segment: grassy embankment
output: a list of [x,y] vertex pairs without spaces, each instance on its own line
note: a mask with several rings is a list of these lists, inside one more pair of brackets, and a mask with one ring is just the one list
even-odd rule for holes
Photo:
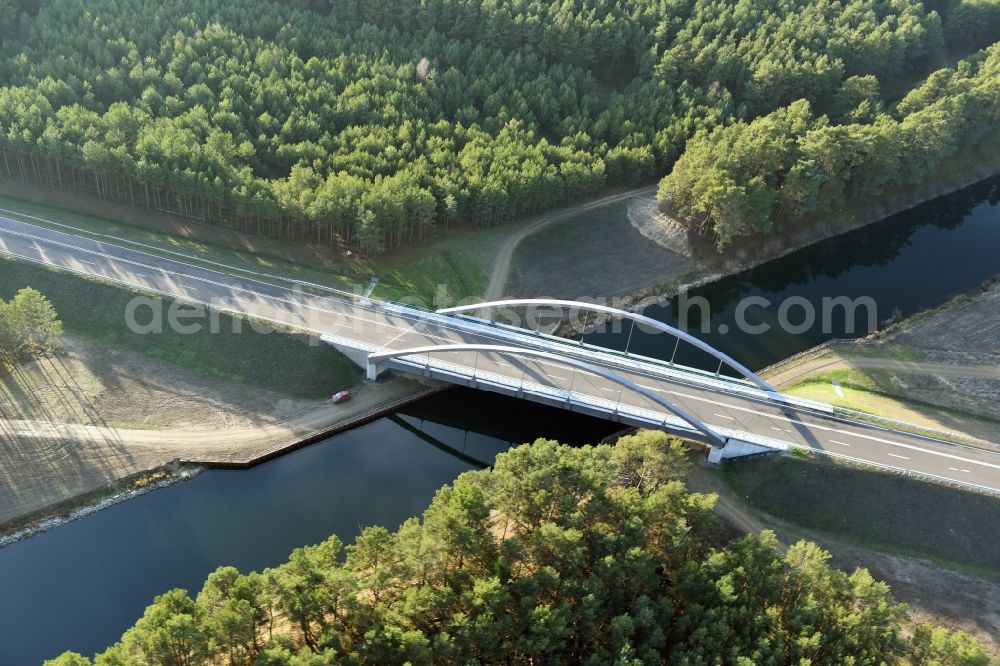
[[[885,417],[950,434],[994,442],[1000,434],[1000,422],[962,410],[913,399],[906,389],[906,384],[899,384],[899,373],[890,369],[870,367],[839,367],[831,370],[813,372],[780,388],[785,394],[826,403],[876,417]],[[831,350],[815,355],[811,360],[833,366],[850,366],[866,359],[901,359],[900,354],[907,352],[905,347],[889,347],[885,349],[868,349],[858,347]],[[919,359],[911,357],[904,360],[919,364]]]
[[796,456],[749,461],[725,466],[721,473],[738,497],[752,508],[796,526],[864,546],[897,554],[927,558],[949,567],[1000,581],[1000,532],[992,527],[1000,523],[1000,501],[996,498],[894,474],[836,464]]
[[499,246],[512,229],[508,226],[485,229],[458,229],[416,248],[397,252],[385,257],[369,257],[296,244],[279,242],[237,233],[227,229],[185,222],[147,211],[62,195],[27,186],[19,189],[19,196],[11,196],[10,187],[0,188],[0,214],[41,226],[117,244],[137,243],[152,247],[132,247],[155,254],[171,251],[188,257],[168,256],[193,263],[216,262],[240,269],[352,291],[366,288],[373,274],[381,280],[373,296],[389,300],[417,299],[431,307],[439,285],[446,285],[451,298],[460,299],[479,296],[485,291],[493,261]]
[[[164,325],[162,333],[138,334],[129,330],[125,318],[126,304],[135,296],[135,292],[37,265],[5,258],[0,261],[0,298],[7,299],[27,285],[44,293],[52,302],[64,323],[67,333],[119,348],[142,353],[200,373],[238,383],[270,389],[295,398],[318,398],[327,394],[331,386],[349,386],[360,378],[360,370],[345,357],[323,345],[310,345],[308,335],[283,331],[259,333],[243,322],[241,333],[234,332],[234,318],[224,314],[219,315],[219,333],[211,333],[206,318],[200,332],[184,336]],[[170,301],[165,299],[164,313]]]
[[[598,209],[590,210],[557,221],[524,239],[515,253],[512,261],[509,291],[526,296],[545,296],[558,298],[603,297],[620,296],[685,276],[694,278],[709,270],[710,263],[696,261],[671,251],[642,235],[629,221],[629,208],[645,202],[633,200],[625,200]],[[647,207],[655,208],[655,203],[650,201]]]
[[630,202],[623,202],[562,219],[524,240],[514,255],[509,286],[511,291],[527,296],[580,297],[625,297],[632,304],[651,297],[675,294],[682,284],[697,282],[709,277],[735,274],[805,247],[879,221],[928,201],[963,189],[1000,173],[1000,162],[995,155],[975,152],[945,159],[936,172],[920,183],[886,192],[878,196],[846,201],[838,209],[806,219],[779,234],[748,238],[723,254],[716,254],[708,242],[694,241],[688,256],[673,252],[640,234],[628,220]]
[[980,292],[960,296],[937,308],[915,315],[880,332],[876,339],[862,341],[858,344],[838,344],[803,355],[773,367],[764,375],[786,393],[865,413],[897,419],[918,425],[996,443],[1000,434],[1000,374],[996,370],[1000,352],[995,335],[996,327],[1000,325],[1000,285],[987,283]]

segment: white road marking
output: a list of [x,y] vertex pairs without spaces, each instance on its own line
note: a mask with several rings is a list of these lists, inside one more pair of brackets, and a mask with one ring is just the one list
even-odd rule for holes
[[[814,424],[807,424],[801,421],[795,419],[791,419],[746,408],[723,403],[723,406],[775,419],[783,420],[787,422],[797,422],[814,428],[836,432],[840,432],[890,444],[896,446],[918,450],[922,450],[932,454],[941,456],[948,457],[983,466],[993,467],[1000,469],[1000,466],[973,460],[963,458],[949,454],[926,450],[910,445],[902,444],[865,435],[861,435]],[[279,297],[252,291],[243,288],[191,276],[192,278],[227,288],[251,293],[266,299],[287,303],[319,311],[333,314],[334,311],[294,302]],[[712,400],[675,391],[669,391],[658,387],[644,386],[642,387],[658,392],[682,396],[704,402],[710,402],[716,404],[721,404],[716,400]],[[351,318],[359,320],[367,323],[373,323],[395,329],[400,330],[405,330],[401,327],[395,326],[383,321],[376,321],[368,318],[347,313],[342,313]],[[124,263],[137,263],[125,259],[121,259],[107,254],[106,257],[114,261],[120,261]],[[565,377],[554,375],[548,375],[551,379],[555,380],[566,381]],[[425,334],[426,337],[439,340],[447,340],[446,338],[429,334]],[[193,267],[211,273],[215,273],[215,271]],[[775,428],[775,430],[787,432],[791,430]],[[45,242],[53,243],[54,242],[49,239],[41,239]],[[337,302],[332,299],[326,297],[319,297],[334,302]],[[336,324],[342,327],[349,327],[344,324]],[[143,274],[136,274],[142,277],[149,278]],[[490,339],[496,336],[484,336]],[[73,248],[80,249],[87,252],[84,248]],[[548,365],[552,364],[542,362],[542,364]],[[414,328],[413,324],[409,328]],[[62,245],[58,243],[53,244]]]
[[392,344],[408,334],[417,330],[417,328],[421,326],[421,322],[417,322],[397,335],[384,345],[388,349]]
[[[402,331],[407,327],[390,324],[383,313],[382,319],[374,319],[351,313],[351,310],[374,311],[357,305],[348,303],[325,296],[309,295],[310,298],[316,298],[334,303],[341,309],[333,310],[306,304],[300,300],[292,300],[242,287],[221,282],[217,282],[193,275],[187,274],[188,278],[223,288],[248,293],[266,300],[287,304],[329,314],[341,314],[358,321],[392,329]],[[33,239],[47,244],[91,254],[97,254],[111,261],[166,272],[162,267],[145,264],[136,261],[62,242],[44,237],[8,230],[6,231],[13,235]],[[173,264],[189,267],[201,272],[231,278],[231,275],[173,259],[164,259]],[[160,256],[129,248],[121,248],[126,251],[160,260],[165,260]],[[277,288],[283,291],[291,291],[287,288],[250,277],[251,282]],[[433,340],[462,342],[462,339],[453,340],[438,335],[424,334],[428,338]],[[492,340],[505,340],[500,337],[482,332],[476,332],[477,336]],[[411,328],[425,322],[419,321],[414,324],[410,324],[410,319],[400,314],[401,319]],[[285,324],[290,322],[279,320],[263,315],[276,323]],[[539,361],[536,363],[558,367],[565,366]],[[61,232],[53,232],[62,235],[81,240],[80,238]],[[99,246],[100,242],[89,239],[82,239]],[[445,325],[445,332],[458,332]],[[165,295],[178,295],[164,290]],[[28,257],[21,257],[32,261],[36,260]],[[35,242],[35,250],[40,249]],[[148,276],[139,273],[143,278]]]
[[671,391],[650,387],[645,387],[663,393],[667,393],[684,397],[698,401],[719,405],[733,409],[791,423],[799,423],[812,429],[847,435],[867,440],[960,461],[984,467],[1000,470],[1000,464],[990,463],[972,459],[949,453],[923,448],[919,446],[898,442],[858,432],[853,432],[814,423],[809,423],[799,420],[755,410],[727,403],[721,403],[717,400],[692,395],[675,391]]
[[717,417],[726,419],[731,420],[735,420],[735,417],[717,413],[712,414]]
[[828,441],[831,443],[836,444],[844,446],[851,446],[851,444],[832,439]]
[[901,455],[890,453],[888,453],[889,456],[902,459],[909,460],[910,458]]
[[965,469],[961,469],[953,467],[949,467],[949,470],[953,471],[957,471],[965,473],[971,473],[970,470]]
[[[712,399],[689,395],[675,391],[669,391],[658,387],[644,386],[647,388],[662,393],[685,396],[698,401],[708,403],[791,423],[801,423],[812,429],[840,433],[901,448],[919,451],[945,458],[956,460],[987,468],[1000,469],[1000,465],[967,458],[961,456],[885,439],[874,436],[811,423],[721,402],[716,397]],[[7,229],[6,232],[11,235],[29,238],[36,238],[48,245],[59,246],[92,255],[98,255],[115,263],[139,266],[163,272],[167,270],[159,266],[149,266],[101,251],[97,251],[61,242],[50,237],[39,237]],[[365,308],[349,303],[341,303],[333,298],[321,296],[312,297],[338,304],[341,313],[357,321],[372,323],[393,329],[401,330],[403,328],[389,323],[384,316],[379,322],[366,317],[344,312],[345,309],[375,313],[374,308]],[[218,283],[191,275],[192,279],[224,287],[232,290],[245,292],[272,301],[283,302],[319,311],[334,314],[332,310],[305,305],[279,297],[228,284]],[[231,280],[232,275],[171,259],[165,259],[172,264],[191,267],[205,274],[225,276]],[[248,281],[287,291],[288,289],[259,279],[247,278]],[[126,251],[138,255],[154,257],[159,260],[164,261],[162,257],[129,248],[121,248]],[[677,378],[664,378],[667,385],[684,385],[684,381]],[[500,339],[482,332],[475,332],[478,337],[489,339]],[[640,370],[631,370],[632,375],[648,376],[648,371]],[[40,261],[36,258],[19,255],[8,251],[9,254],[33,261]],[[102,247],[102,242],[76,238],[78,240],[86,240],[98,248]],[[444,323],[440,328],[451,333],[452,328]],[[62,236],[74,238],[71,234],[55,232]],[[69,254],[69,259],[76,259],[74,252]],[[445,340],[441,337],[428,335],[427,337]],[[406,315],[399,315],[403,321],[407,321]],[[136,274],[141,277],[148,279],[145,274]],[[553,375],[552,379],[565,379]],[[286,323],[276,319],[274,323]],[[110,277],[112,281],[124,282]],[[52,263],[49,259],[41,263]],[[904,456],[894,456],[900,458],[909,459]],[[267,315],[258,315],[267,319]],[[601,365],[610,365],[606,361]],[[245,314],[254,314],[252,311]]]

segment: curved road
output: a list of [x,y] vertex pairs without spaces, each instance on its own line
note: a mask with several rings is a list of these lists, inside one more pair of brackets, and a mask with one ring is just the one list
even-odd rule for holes
[[[299,285],[283,286],[281,278],[248,277],[237,269],[208,268],[108,243],[96,241],[0,217],[0,252],[28,260],[179,298],[183,300],[267,320],[316,333],[333,335],[359,350],[401,350],[432,345],[474,344],[511,345],[511,334],[448,318],[431,317],[413,310],[352,302],[339,296],[303,292]],[[753,435],[811,451],[1000,493],[1000,452],[946,442],[870,423],[845,419],[808,407],[777,403],[743,386],[743,390],[730,383],[709,381],[687,373],[670,373],[661,365],[644,364],[606,353],[583,352],[567,343],[560,343],[560,352],[606,368],[676,404],[717,430]],[[554,360],[461,352],[451,355],[445,360],[465,369],[502,376],[509,381],[533,382],[629,408],[662,414],[657,404],[595,375],[576,371]],[[550,349],[554,343],[517,333],[519,347]],[[184,324],[208,322],[208,317],[184,320]],[[149,322],[149,313],[136,318]]]
[[617,194],[607,196],[599,199],[546,214],[538,219],[530,222],[507,239],[501,247],[495,261],[488,286],[483,301],[499,300],[508,282],[513,255],[518,245],[526,238],[554,222],[591,210],[603,207],[644,194],[655,192],[657,186],[653,185]]

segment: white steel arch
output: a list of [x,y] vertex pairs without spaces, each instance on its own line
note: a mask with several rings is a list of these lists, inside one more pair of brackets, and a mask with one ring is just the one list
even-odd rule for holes
[[556,299],[509,299],[441,309],[436,313],[446,315],[506,307],[541,306],[566,309],[572,308],[613,315],[668,333],[679,339],[684,341],[709,354],[738,372],[757,386],[768,392],[777,393],[777,389],[736,360],[701,340],[682,330],[643,315],[603,305]]
[[379,373],[378,364],[383,361],[408,356],[448,352],[474,352],[493,353],[516,356],[530,356],[548,359],[601,377],[620,385],[650,400],[686,422],[704,435],[712,446],[723,448],[728,440],[682,408],[651,391],[613,372],[580,360],[545,351],[508,346],[479,344],[454,344],[417,347],[408,349],[373,352],[368,355],[368,379],[375,379]]

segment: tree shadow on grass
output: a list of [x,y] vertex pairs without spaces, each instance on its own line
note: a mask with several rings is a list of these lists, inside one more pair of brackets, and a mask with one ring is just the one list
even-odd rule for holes
[[[134,459],[115,430],[102,421],[88,402],[83,389],[59,356],[8,366],[0,380],[0,523],[120,479],[125,471],[134,471]],[[65,423],[67,414],[83,416],[81,424]]]

